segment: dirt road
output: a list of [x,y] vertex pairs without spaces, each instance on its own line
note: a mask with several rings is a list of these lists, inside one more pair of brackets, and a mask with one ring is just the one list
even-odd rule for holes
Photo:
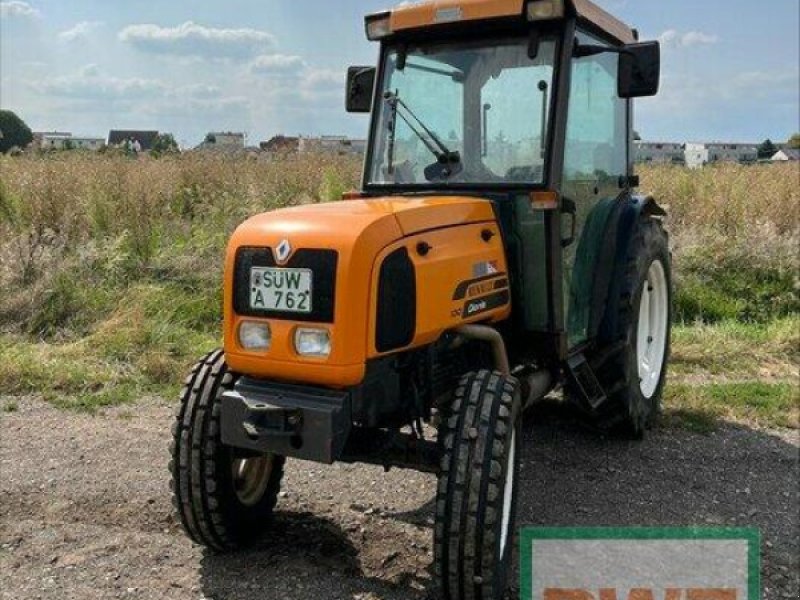
[[[93,417],[58,411],[37,400],[22,400],[16,412],[3,414],[0,429],[0,597],[4,600],[105,600],[109,599],[196,600],[296,600],[317,599],[402,600],[426,598],[430,581],[433,476],[361,466],[324,467],[290,460],[273,535],[250,552],[221,558],[207,553],[186,541],[172,515],[167,487],[166,452],[172,409],[156,401],[106,411],[106,415]],[[763,537],[765,598],[798,598],[798,448],[795,432],[760,432],[730,425],[709,436],[674,430],[655,431],[642,445],[610,440],[584,430],[567,416],[542,411],[526,420],[520,523],[538,525],[728,525],[761,527]]]

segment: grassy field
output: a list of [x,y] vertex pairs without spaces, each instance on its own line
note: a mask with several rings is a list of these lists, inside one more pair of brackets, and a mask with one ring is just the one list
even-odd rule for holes
[[[108,405],[133,402],[144,395],[173,396],[188,366],[203,352],[219,345],[220,277],[224,247],[231,230],[249,215],[281,206],[336,200],[345,190],[357,187],[359,162],[345,157],[289,157],[279,160],[198,155],[154,159],[60,153],[44,157],[0,158],[0,396],[39,395],[58,406],[94,412]],[[667,208],[675,261],[677,327],[674,334],[672,380],[667,396],[666,422],[707,430],[722,418],[766,426],[798,427],[798,361],[800,357],[800,256],[800,173],[795,165],[725,166],[692,171],[676,167],[642,168],[642,190],[653,194]],[[13,412],[16,402],[10,398],[2,408]]]

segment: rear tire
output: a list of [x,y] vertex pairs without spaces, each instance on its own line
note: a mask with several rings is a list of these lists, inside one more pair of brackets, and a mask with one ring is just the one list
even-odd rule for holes
[[447,421],[442,425],[439,436],[442,452],[441,471],[437,490],[434,541],[435,578],[445,600],[498,600],[505,595],[514,539],[521,436],[521,403],[518,381],[500,373],[483,370],[465,375],[459,382]]
[[181,402],[172,431],[171,459],[169,467],[172,478],[173,503],[183,528],[192,540],[216,551],[229,551],[251,544],[268,528],[277,499],[284,468],[284,457],[275,455],[237,456],[233,448],[223,445],[220,438],[220,399],[223,392],[232,388],[236,378],[227,369],[222,351],[218,350],[209,354],[194,366],[181,393]]
[[668,246],[668,237],[660,221],[644,215],[635,229],[621,283],[616,301],[609,302],[609,313],[604,324],[608,345],[621,344],[619,348],[596,373],[608,396],[607,402],[599,408],[601,425],[640,440],[646,431],[654,425],[660,412],[670,350],[670,334],[672,315],[671,259]]

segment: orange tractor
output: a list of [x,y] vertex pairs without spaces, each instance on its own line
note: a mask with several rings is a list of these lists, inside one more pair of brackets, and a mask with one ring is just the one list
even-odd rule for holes
[[588,417],[605,427],[641,437],[659,411],[669,350],[671,314],[670,252],[661,219],[665,214],[652,198],[636,195],[632,163],[632,99],[657,94],[660,68],[659,44],[638,42],[637,33],[587,0],[433,0],[366,17],[367,37],[381,44],[378,67],[351,67],[346,81],[347,110],[372,114],[362,187],[340,202],[284,209],[252,217],[235,231],[228,247],[224,280],[224,348],[201,359],[186,381],[175,426],[171,466],[175,506],[190,538],[219,552],[239,548],[269,530],[287,457],[330,463],[344,461],[423,470],[438,474],[434,531],[435,575],[444,599],[501,598],[505,590],[513,540],[523,411],[557,387]]

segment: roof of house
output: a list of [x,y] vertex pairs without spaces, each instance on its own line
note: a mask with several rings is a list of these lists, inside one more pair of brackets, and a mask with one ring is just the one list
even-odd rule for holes
[[[391,10],[390,24],[392,31],[398,31],[421,28],[448,23],[516,17],[523,17],[527,0],[429,0],[425,2],[405,3]],[[568,0],[567,4],[579,20],[590,24],[623,43],[634,43],[637,37],[634,30],[589,0]]]
[[738,149],[755,148],[759,147],[757,143],[747,142],[698,142],[688,142],[689,145],[697,146],[714,147],[727,147],[736,146]]
[[784,148],[778,152],[773,156],[773,160],[778,154],[783,154],[791,160],[800,160],[800,149],[790,148]]
[[659,146],[673,146],[682,148],[685,144],[681,142],[666,142],[656,141],[638,140],[634,140],[634,145]]
[[72,136],[71,132],[63,132],[53,131],[51,132],[34,132],[33,134],[34,136],[49,137],[67,138]]
[[277,135],[268,140],[260,142],[259,146],[263,150],[269,151],[276,150],[284,151],[287,150],[297,150],[299,143],[299,138],[289,136]]
[[143,150],[151,150],[159,134],[159,131],[121,130],[112,130],[109,132],[108,143],[109,146],[116,146],[122,144],[127,140],[131,140],[138,141]]

